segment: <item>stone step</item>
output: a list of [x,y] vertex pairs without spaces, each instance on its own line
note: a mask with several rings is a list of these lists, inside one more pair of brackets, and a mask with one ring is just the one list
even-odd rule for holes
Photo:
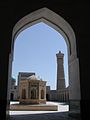
[[16,104],[18,105],[12,104],[14,105],[10,105],[10,110],[13,111],[17,111],[15,110],[21,111],[25,110],[36,111],[58,111],[58,106],[56,105],[22,105]]

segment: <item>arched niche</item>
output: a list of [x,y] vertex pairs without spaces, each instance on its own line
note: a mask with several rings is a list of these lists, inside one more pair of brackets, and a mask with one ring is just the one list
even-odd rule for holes
[[[14,43],[16,38],[22,31],[31,26],[37,23],[42,22],[43,22],[53,28],[57,31],[63,36],[65,41],[66,41],[68,54],[68,64],[69,68],[68,66],[69,72],[69,99],[71,102],[71,104],[76,103],[75,104],[75,105],[79,103],[80,99],[80,89],[79,72],[79,62],[77,56],[76,43],[76,39],[75,34],[72,28],[69,24],[69,23],[64,20],[61,16],[52,11],[47,8],[42,8],[40,9],[35,11],[25,16],[16,23],[13,29],[12,36],[12,43],[11,47],[12,45],[11,52],[9,62],[9,78],[10,80],[12,65],[14,50]],[[70,110],[72,109],[72,105],[70,105]],[[77,102],[75,103],[75,101],[79,101]]]

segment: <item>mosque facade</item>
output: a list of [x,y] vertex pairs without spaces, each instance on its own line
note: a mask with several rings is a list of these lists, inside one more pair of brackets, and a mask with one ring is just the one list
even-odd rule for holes
[[[26,78],[20,80],[19,83],[19,99],[20,103],[26,103],[33,104],[46,103],[46,81],[44,81],[38,77],[34,74]],[[19,75],[22,74],[24,73],[19,73]]]

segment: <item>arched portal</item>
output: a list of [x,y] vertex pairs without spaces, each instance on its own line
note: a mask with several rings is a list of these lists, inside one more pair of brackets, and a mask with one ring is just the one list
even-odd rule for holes
[[31,90],[31,99],[36,99],[36,89],[32,89],[34,90]]
[[53,28],[57,31],[63,36],[65,40],[67,45],[68,57],[69,80],[69,93],[70,107],[70,111],[76,108],[73,106],[77,105],[78,107],[77,109],[81,108],[80,107],[79,100],[80,102],[80,89],[79,72],[79,62],[77,57],[76,44],[76,40],[74,32],[71,26],[60,16],[54,12],[50,10],[47,8],[44,8],[40,9],[29,14],[24,17],[17,22],[13,29],[12,38],[12,50],[10,55],[9,70],[9,75],[11,75],[12,63],[13,59],[14,43],[16,38],[19,34],[21,32],[27,28],[37,23],[42,22],[46,23],[48,25]]
[[22,99],[26,99],[26,90],[24,88],[22,91]]

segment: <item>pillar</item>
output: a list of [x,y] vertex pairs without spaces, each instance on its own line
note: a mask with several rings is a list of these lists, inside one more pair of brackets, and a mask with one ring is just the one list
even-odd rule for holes
[[76,59],[72,60],[69,65],[69,104],[70,102],[69,110],[69,112],[70,110],[69,115],[77,117],[80,117],[80,99],[81,99],[80,95],[81,97],[80,92],[80,85],[79,70],[79,62],[77,57]]

